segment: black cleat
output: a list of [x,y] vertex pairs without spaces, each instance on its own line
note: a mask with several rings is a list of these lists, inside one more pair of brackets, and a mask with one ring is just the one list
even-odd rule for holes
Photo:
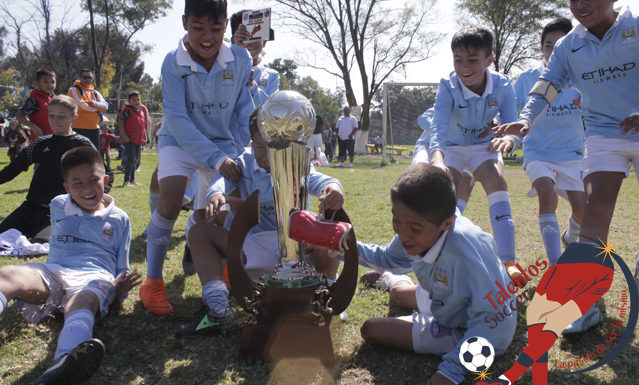
[[51,365],[35,382],[36,385],[71,385],[85,383],[99,368],[105,352],[105,348],[103,344],[100,340],[94,338],[83,342],[77,346],[69,353],[61,356],[54,360]]
[[189,276],[194,274],[196,273],[192,258],[191,251],[190,253],[190,248],[187,243],[185,246],[182,262],[182,266],[185,274]]
[[176,338],[180,338],[190,336],[215,336],[229,332],[237,327],[237,321],[235,313],[231,307],[227,307],[226,311],[223,314],[215,313],[205,305],[196,315],[196,319],[175,333]]

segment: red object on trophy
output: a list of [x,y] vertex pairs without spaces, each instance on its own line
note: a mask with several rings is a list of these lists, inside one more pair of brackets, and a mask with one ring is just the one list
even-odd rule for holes
[[289,230],[289,237],[299,242],[324,247],[344,253],[348,248],[346,245],[346,238],[352,227],[350,223],[335,221],[330,221],[318,219],[316,214],[307,210],[300,210],[290,213]]

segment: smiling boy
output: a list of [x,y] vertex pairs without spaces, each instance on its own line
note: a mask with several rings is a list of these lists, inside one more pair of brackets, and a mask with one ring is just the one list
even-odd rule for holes
[[180,39],[177,49],[167,54],[161,69],[164,113],[162,126],[158,138],[158,175],[160,190],[157,208],[153,213],[148,227],[147,248],[147,276],[140,290],[140,297],[145,307],[155,315],[167,315],[174,309],[166,299],[162,270],[173,227],[180,211],[185,190],[194,172],[198,172],[198,187],[194,204],[196,221],[203,221],[206,204],[206,191],[212,178],[219,174],[232,181],[238,181],[242,174],[239,165],[233,160],[249,142],[248,119],[254,106],[247,84],[250,76],[252,59],[244,48],[226,45],[223,41],[227,23],[227,5],[225,0],[186,0],[182,22],[186,35]]
[[33,141],[39,136],[53,134],[48,121],[48,104],[53,97],[56,85],[56,80],[55,73],[49,70],[43,69],[37,70],[35,83],[36,88],[31,91],[29,96],[20,109],[16,113],[16,119],[22,124],[30,128],[30,140]]
[[464,168],[468,167],[477,181],[481,182],[486,192],[489,205],[489,213],[499,256],[511,277],[516,278],[521,274],[515,263],[515,229],[507,186],[502,167],[498,166],[501,149],[491,143],[492,135],[488,129],[492,124],[495,117],[499,114],[502,122],[511,122],[517,118],[516,98],[509,77],[488,70],[493,61],[492,48],[493,38],[490,31],[480,26],[470,25],[463,28],[454,35],[451,44],[454,60],[454,71],[448,77],[441,80],[435,103],[429,149],[431,163],[451,173],[457,192],[459,189]]
[[91,335],[96,317],[102,318],[117,295],[119,300],[123,300],[130,289],[140,283],[140,274],[128,274],[131,227],[127,214],[115,206],[113,198],[104,194],[104,185],[106,178],[102,161],[97,151],[90,147],[79,147],[65,153],[60,163],[64,178],[64,187],[68,194],[60,195],[51,201],[51,224],[50,251],[46,263],[29,263],[22,265],[7,265],[0,268],[0,315],[4,312],[10,300],[17,299],[22,301],[21,310],[23,317],[29,322],[37,322],[54,310],[64,310],[65,319],[51,366],[36,380],[36,384],[79,384],[89,379],[99,367],[104,354],[104,344]]

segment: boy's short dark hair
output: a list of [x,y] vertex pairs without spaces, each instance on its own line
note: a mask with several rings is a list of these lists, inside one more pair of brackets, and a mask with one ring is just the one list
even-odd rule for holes
[[93,73],[93,70],[92,70],[88,68],[84,68],[80,70],[79,72],[80,76],[82,73],[88,72]]
[[64,107],[65,107],[71,111],[73,115],[77,115],[78,109],[77,104],[73,98],[67,95],[57,95],[51,99],[48,105],[49,106],[56,105],[60,105]]
[[184,14],[187,18],[192,17],[199,18],[203,16],[208,16],[217,21],[222,17],[226,20],[227,14],[227,0],[186,0]]
[[140,93],[136,90],[132,91],[128,94],[128,100],[129,100],[134,96],[140,96]]
[[453,36],[451,44],[451,48],[453,51],[459,48],[473,47],[477,49],[483,49],[487,56],[492,55],[493,36],[489,29],[479,25],[465,25],[457,32]]
[[259,135],[258,115],[260,110],[260,106],[257,106],[252,112],[249,118],[249,129],[250,137],[254,139],[254,135],[258,134]]
[[247,11],[246,9],[237,12],[232,15],[230,19],[231,29],[232,35],[234,35],[237,29],[241,23],[242,21],[242,14]]
[[55,74],[53,71],[46,69],[39,69],[36,73],[36,81],[38,81],[44,76],[51,76],[55,78]]
[[66,182],[69,170],[80,165],[88,164],[89,165],[98,164],[104,172],[104,165],[99,153],[94,148],[87,146],[81,146],[69,150],[62,155],[61,160],[61,167],[63,178]]
[[446,219],[454,215],[456,206],[456,196],[452,181],[446,172],[439,168],[429,164],[423,163],[417,163],[406,168],[400,175],[391,189],[391,202],[400,202],[432,223],[437,226],[441,225]]
[[544,26],[542,30],[541,37],[541,43],[543,46],[545,38],[547,34],[552,32],[559,31],[567,35],[572,29],[572,22],[568,19],[564,17],[560,17],[551,21]]

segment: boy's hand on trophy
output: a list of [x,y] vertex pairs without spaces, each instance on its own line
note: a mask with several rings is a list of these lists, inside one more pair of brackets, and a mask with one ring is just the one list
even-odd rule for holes
[[222,206],[226,204],[226,199],[223,193],[214,194],[210,199],[205,211],[206,219],[208,222],[212,218],[216,216]]
[[341,186],[337,183],[332,182],[326,185],[323,190],[322,194],[319,198],[319,201],[323,203],[324,209],[335,211],[339,210],[342,208],[344,201],[344,192]]

